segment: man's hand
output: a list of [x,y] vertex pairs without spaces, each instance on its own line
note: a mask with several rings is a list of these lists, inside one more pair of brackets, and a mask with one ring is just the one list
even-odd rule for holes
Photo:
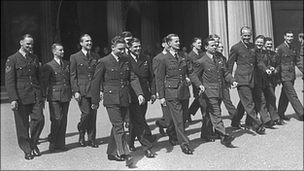
[[104,100],[103,99],[103,93],[104,92],[100,91],[100,101]]
[[93,110],[97,110],[99,106],[98,104],[92,104],[91,107]]
[[190,86],[191,85],[191,81],[190,78],[186,77],[185,80],[186,78],[186,82],[187,86]]
[[11,109],[14,110],[18,110],[18,102],[16,101],[12,101],[11,104]]
[[235,80],[234,82],[233,82],[231,87],[234,88],[236,88],[238,84]]
[[156,100],[156,95],[151,95],[151,104],[153,104]]
[[145,100],[146,99],[142,96],[144,95],[139,95],[138,97],[139,105],[140,105],[144,104]]
[[266,69],[266,72],[269,76],[272,72],[270,69]]
[[81,96],[79,92],[77,92],[76,91],[75,96],[76,101],[80,102],[81,98]]
[[204,94],[205,89],[206,88],[202,85],[199,86],[200,91],[199,92],[199,97],[203,92]]
[[161,105],[166,106],[166,102],[165,98],[164,98],[160,99],[160,101]]

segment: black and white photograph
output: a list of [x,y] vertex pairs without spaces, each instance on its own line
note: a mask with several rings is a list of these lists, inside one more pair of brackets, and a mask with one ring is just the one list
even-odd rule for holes
[[304,95],[303,76],[304,35],[303,30],[303,0],[39,0],[2,0],[1,5],[1,149],[0,170],[303,170],[303,99]]

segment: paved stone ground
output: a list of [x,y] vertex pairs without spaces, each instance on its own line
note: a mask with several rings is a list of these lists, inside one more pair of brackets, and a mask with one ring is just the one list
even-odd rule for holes
[[[237,137],[232,143],[239,148],[229,149],[221,145],[219,140],[209,143],[202,143],[199,139],[200,136],[201,116],[198,112],[193,118],[194,122],[186,129],[188,135],[191,141],[191,145],[195,150],[194,155],[188,156],[182,153],[179,146],[171,147],[168,142],[168,137],[161,137],[154,124],[156,119],[162,116],[158,101],[154,104],[149,106],[147,116],[147,120],[153,133],[158,135],[159,139],[153,150],[157,154],[157,158],[149,159],[145,157],[137,140],[135,145],[138,149],[133,155],[136,160],[136,169],[141,170],[207,170],[303,170],[303,123],[297,120],[290,104],[286,114],[293,117],[288,123],[273,130],[267,129],[266,135],[257,135],[253,132],[244,130],[234,131],[230,128],[230,121],[227,117],[228,114],[225,107],[221,106],[225,125],[227,126],[229,131]],[[111,125],[104,107],[98,108],[97,125],[97,139],[100,145],[98,149],[93,149],[89,147],[79,147],[77,143],[78,137],[76,126],[80,116],[79,109],[74,99],[71,102],[68,118],[67,134],[66,139],[68,151],[59,153],[48,153],[48,142],[42,142],[39,146],[43,155],[30,161],[26,161],[22,152],[19,148],[17,144],[15,125],[13,115],[8,103],[1,104],[1,169],[6,170],[69,170],[116,170],[127,169],[124,162],[107,161],[106,151]],[[42,139],[48,135],[50,128],[48,105],[44,109],[46,123],[41,136]],[[303,105],[303,82],[299,77],[294,85]],[[236,105],[239,99],[236,91],[234,88],[231,93],[233,103]],[[276,88],[277,97],[280,95],[281,87]]]

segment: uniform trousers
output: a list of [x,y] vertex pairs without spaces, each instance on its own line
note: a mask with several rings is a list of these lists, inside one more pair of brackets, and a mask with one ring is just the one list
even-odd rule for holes
[[294,81],[285,81],[283,82],[282,83],[282,88],[280,97],[279,102],[278,109],[278,113],[281,118],[285,116],[285,112],[288,106],[288,102],[290,102],[294,110],[298,116],[302,116],[303,114],[303,107],[300,101],[294,88]]
[[163,115],[162,118],[156,120],[162,127],[167,128],[169,126],[169,122],[170,112],[168,106],[165,106],[161,104],[161,107]]
[[266,100],[266,105],[272,121],[278,120],[279,119],[278,110],[276,104],[275,87],[273,86],[267,86],[264,90],[263,88],[263,92],[265,96]]
[[110,141],[108,145],[107,152],[108,155],[120,155],[118,156],[124,155],[122,154],[128,155],[130,152],[128,148],[127,141],[126,133],[125,132],[123,123],[129,109],[128,107],[123,107],[119,105],[107,105],[106,108],[110,121],[112,124],[111,134],[110,137]]
[[185,100],[173,99],[175,100],[171,99],[170,100],[166,100],[166,105],[168,106],[170,115],[169,120],[169,127],[168,125],[167,132],[170,140],[171,139],[176,140],[175,137],[176,137],[178,142],[181,146],[185,145],[189,145],[189,140],[185,133],[184,129],[183,116],[183,105],[186,104]]
[[150,149],[152,146],[152,144],[155,139],[153,140],[152,134],[150,129],[146,121],[145,117],[147,110],[147,103],[145,103],[141,105],[138,104],[138,102],[134,102],[136,103],[131,103],[129,109],[130,125],[129,129],[130,137],[129,145],[134,145],[135,138],[137,137],[137,138],[144,148],[144,150]]
[[81,133],[85,133],[86,130],[87,132],[89,141],[95,141],[96,137],[96,116],[97,110],[93,110],[91,107],[91,98],[85,97],[83,96],[80,101],[81,102],[78,102],[81,112],[81,116],[80,121],[78,124],[78,129]]
[[55,146],[53,147],[60,148],[61,148],[65,146],[65,138],[67,123],[67,118],[69,106],[70,101],[66,102],[54,101],[49,101],[50,116],[51,124],[51,129],[49,137],[50,143]]
[[[39,137],[41,133],[45,123],[44,118],[42,107],[43,103],[42,101],[38,101],[38,102],[31,104],[25,104],[19,103],[18,106],[18,110],[14,110],[14,114],[15,120],[16,129],[18,144],[21,149],[24,153],[30,153],[33,148],[37,145]],[[30,122],[29,120],[30,117]]]
[[228,112],[230,117],[232,118],[235,114],[236,115],[237,110],[236,109],[231,100],[230,95],[230,91],[228,87],[225,87],[223,90],[223,98],[222,100]]

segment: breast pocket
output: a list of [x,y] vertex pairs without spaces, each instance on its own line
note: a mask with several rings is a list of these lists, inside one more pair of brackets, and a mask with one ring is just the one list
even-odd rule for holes
[[80,73],[84,73],[86,69],[86,67],[84,63],[79,63],[77,66],[78,72]]

